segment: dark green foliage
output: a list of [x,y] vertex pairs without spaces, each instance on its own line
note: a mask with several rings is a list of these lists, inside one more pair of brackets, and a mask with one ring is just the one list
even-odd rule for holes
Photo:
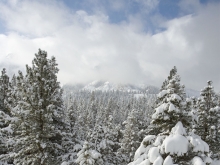
[[16,86],[15,90],[11,96],[10,100],[14,101],[18,104],[9,105],[14,115],[18,120],[13,123],[15,133],[14,138],[15,142],[14,151],[15,152],[14,159],[14,163],[19,165],[19,164],[42,165],[59,164],[58,156],[62,153],[61,143],[62,141],[62,131],[64,124],[62,120],[63,112],[62,90],[61,90],[59,82],[57,82],[57,76],[58,70],[55,58],[47,59],[47,54],[45,51],[39,50],[38,54],[35,54],[35,57],[32,63],[32,67],[26,66],[26,70],[27,74],[25,76],[20,72],[17,78]]
[[5,103],[6,100],[8,100],[8,92],[10,87],[9,78],[6,73],[6,69],[4,68],[1,73],[2,73],[0,77],[0,160],[10,161],[7,154],[8,154],[11,144],[10,140],[13,133],[11,126],[11,123],[13,119],[11,118],[11,114]]
[[212,82],[208,80],[207,84],[208,83],[206,87],[205,88],[201,90],[201,93],[199,98],[197,102],[198,116],[198,123],[196,129],[198,135],[200,135],[203,140],[209,144],[210,148],[210,149],[213,153],[212,157],[215,158],[217,157],[220,158],[220,148],[219,150],[220,142],[220,131],[219,133],[220,127],[220,109],[219,105],[218,98],[212,86]]
[[100,159],[101,155],[101,154],[96,151],[91,149],[91,146],[89,142],[85,141],[82,149],[77,155],[78,159],[77,157],[76,163],[80,165],[104,165],[104,164],[101,158]]
[[[113,119],[111,115],[107,117],[101,122],[99,121],[98,120],[93,131],[88,135],[88,139],[91,143],[93,147],[93,149],[97,151],[102,155],[102,159],[105,165],[116,164],[118,163],[117,151],[119,147],[118,141],[119,131],[119,127],[114,124],[113,123]],[[105,111],[104,113],[102,116],[102,117],[106,116],[106,115]]]
[[8,113],[6,108],[5,105],[4,100],[6,99],[9,86],[9,78],[6,73],[6,69],[5,68],[0,72],[2,73],[0,77],[0,110],[1,110]]
[[138,134],[139,130],[138,127],[137,114],[138,114],[136,110],[132,110],[129,114],[126,121],[124,122],[125,126],[125,128],[123,131],[123,137],[120,142],[120,149],[118,150],[119,154],[121,154],[123,161],[121,162],[125,163],[128,163],[132,161],[133,161],[133,159],[135,152],[139,145],[140,144]]
[[164,133],[168,134],[178,121],[181,121],[189,130],[191,123],[191,117],[189,113],[191,109],[187,109],[186,102],[186,97],[184,89],[184,86],[180,84],[180,77],[177,73],[177,71],[175,67],[170,71],[170,75],[166,81],[166,82],[158,96],[156,103],[157,103],[154,114],[152,116],[152,124],[149,128],[151,133],[156,135],[163,132]]

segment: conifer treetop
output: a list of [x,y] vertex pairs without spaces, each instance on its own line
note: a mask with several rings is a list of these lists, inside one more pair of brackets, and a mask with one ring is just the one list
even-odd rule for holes
[[179,120],[183,122],[185,126],[189,126],[191,118],[188,113],[189,109],[187,109],[186,102],[186,95],[184,90],[185,86],[180,84],[180,77],[177,73],[177,70],[175,66],[170,72],[170,74],[167,79],[163,85],[163,90],[159,93],[157,97],[155,110],[153,115],[152,116],[152,124],[155,125],[155,134],[162,133],[169,133],[171,130]]

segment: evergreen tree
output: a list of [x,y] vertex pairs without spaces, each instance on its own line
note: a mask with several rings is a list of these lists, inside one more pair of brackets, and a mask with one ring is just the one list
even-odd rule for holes
[[128,163],[132,161],[133,161],[134,154],[139,144],[140,144],[138,140],[138,131],[139,133],[137,118],[137,112],[136,110],[132,110],[129,114],[127,120],[123,123],[125,124],[125,128],[123,131],[123,137],[120,143],[120,149],[118,150],[122,157],[124,163]]
[[71,129],[70,125],[67,125],[65,130],[66,130],[64,134],[63,133],[62,143],[63,144],[61,144],[64,151],[64,152],[61,157],[62,158],[62,162],[65,162],[69,164],[67,165],[74,165],[76,164],[75,161],[77,157],[77,154],[82,147],[80,144],[80,141],[76,138],[76,134],[74,133],[72,133],[72,129]]
[[11,87],[15,87],[16,85],[16,77],[17,76],[13,75],[11,81],[10,85],[11,83]]
[[66,112],[66,119],[65,124],[66,122],[65,133],[63,134],[62,143],[62,147],[64,151],[63,155],[62,156],[61,155],[63,164],[64,164],[65,161],[68,165],[74,165],[76,164],[75,161],[76,160],[78,151],[83,147],[80,145],[80,141],[77,139],[76,134],[75,126],[77,117],[77,107],[75,99],[74,101],[71,94],[70,97],[68,99],[68,104],[66,105],[66,109],[65,114]]
[[98,165],[103,165],[103,162],[101,158],[100,160],[101,154],[94,150],[92,150],[90,144],[86,141],[85,140],[82,150],[81,149],[77,155],[78,159],[77,157],[76,163],[78,163],[80,165],[95,165],[100,164]]
[[[191,108],[195,106],[194,100],[186,100],[184,89],[184,86],[180,86],[180,78],[177,74],[176,68],[171,70],[170,75],[167,80],[163,84],[162,89],[158,96],[156,103],[157,103],[154,114],[152,116],[152,124],[150,128],[152,129],[153,135],[147,135],[142,142],[135,154],[134,161],[128,165],[150,164],[165,165],[174,165],[172,164],[186,165],[207,164],[205,165],[211,164],[212,161],[209,156],[209,148],[208,144],[203,141],[198,135],[195,135],[193,131],[191,131],[192,124],[192,120],[193,112],[190,111]],[[183,127],[185,124],[186,128]]]
[[77,116],[77,119],[74,125],[74,129],[73,127],[75,133],[77,137],[77,139],[79,139],[83,141],[86,140],[87,136],[88,133],[90,129],[89,128],[89,121],[87,120],[88,118],[88,113],[84,99],[83,101],[82,99],[79,103],[79,116]]
[[105,165],[113,165],[118,164],[118,159],[117,150],[118,150],[120,146],[119,147],[120,130],[120,126],[113,123],[113,116],[109,115],[105,124],[104,129],[104,138],[101,143],[102,147],[100,151],[100,152],[103,156],[103,159],[105,163]]
[[168,77],[163,83],[161,87],[160,91],[165,90],[166,90],[166,88],[169,83],[169,82],[173,77],[174,76],[177,74],[177,69],[175,65],[174,68],[170,70],[170,75]]
[[160,134],[156,136],[154,135],[147,135],[143,140],[140,146],[137,150],[135,154],[134,161],[128,164],[131,165],[140,165],[144,164],[149,165],[153,164],[154,165],[172,165],[176,164],[181,165],[199,165],[197,164],[206,165],[210,165],[212,161],[210,157],[208,156],[209,152],[209,148],[208,144],[203,141],[200,137],[192,132],[187,132],[183,126],[181,122],[177,122],[177,123],[171,130],[168,135],[164,135]]
[[59,70],[54,56],[50,59],[47,59],[47,53],[39,49],[38,54],[35,54],[35,57],[32,63],[32,67],[26,66],[26,71],[27,73],[25,77],[20,71],[18,78],[17,76],[16,88],[15,92],[11,96],[10,100],[14,101],[18,104],[16,105],[13,104],[9,105],[14,114],[18,119],[14,124],[15,138],[14,137],[15,143],[14,150],[15,154],[14,159],[14,164],[46,165],[55,164],[59,164],[60,162],[57,158],[62,152],[61,144],[62,140],[62,131],[64,124],[62,120],[63,112],[62,90],[61,90],[59,82],[57,82],[57,74]]
[[1,161],[1,156],[3,156],[3,155],[8,153],[8,141],[10,136],[13,132],[11,127],[11,123],[10,125],[12,119],[9,115],[4,112],[5,111],[0,110],[0,159]]
[[6,69],[3,69],[0,78],[0,160],[7,162],[11,162],[11,160],[9,157],[10,148],[12,144],[11,138],[13,133],[11,122],[13,121],[13,117],[12,117],[10,112],[5,103],[8,99],[8,93],[10,90],[11,84],[10,86],[9,79],[9,78],[6,73]]
[[87,111],[88,111],[88,115],[87,117],[89,118],[87,118],[89,122],[88,125],[90,129],[93,129],[95,125],[97,112],[97,99],[96,101],[94,90],[91,94],[91,99],[90,97],[89,105]]
[[[4,111],[5,113],[7,110],[7,109],[4,102],[7,96],[7,94],[9,86],[9,78],[7,74],[6,73],[6,69],[4,68],[1,73],[2,73],[0,77],[0,110]],[[8,111],[7,113],[9,113]]]
[[219,148],[220,144],[220,131],[219,133],[220,127],[220,108],[218,105],[218,98],[213,89],[211,81],[206,82],[208,83],[206,87],[205,88],[201,90],[201,93],[199,98],[197,102],[198,114],[198,123],[196,129],[198,135],[200,135],[203,140],[209,144],[210,148],[210,149],[213,153],[212,157],[215,158],[217,157],[220,158],[220,152]]
[[101,122],[97,122],[97,123],[94,130],[93,131],[90,135],[90,139],[89,140],[93,145],[95,150],[99,152],[101,154],[105,165],[110,165],[117,164],[118,159],[117,155],[117,151],[119,147],[118,140],[119,127],[112,123],[113,121],[113,117],[110,115]]
[[192,118],[191,124],[191,128],[189,129],[195,129],[197,125],[198,121],[198,117],[197,106],[197,97],[196,99],[193,95],[193,97],[189,98],[186,99],[186,109],[189,109],[190,111],[189,113]]
[[69,102],[66,113],[67,115],[67,120],[66,118],[68,125],[69,123],[70,131],[70,132],[74,134],[75,132],[74,133],[74,128],[76,121],[78,111],[77,108],[78,110],[75,99],[73,102],[72,97],[70,97],[69,100]]
[[151,135],[152,133],[156,135],[163,132],[163,133],[168,134],[175,125],[179,120],[188,128],[190,128],[191,122],[190,110],[188,108],[187,110],[186,102],[186,98],[183,85],[180,85],[180,77],[177,73],[177,71],[175,67],[171,70],[170,75],[167,80],[167,85],[163,87],[163,89],[158,95],[156,103],[157,103],[154,113],[152,116],[152,125],[148,128],[151,129]]

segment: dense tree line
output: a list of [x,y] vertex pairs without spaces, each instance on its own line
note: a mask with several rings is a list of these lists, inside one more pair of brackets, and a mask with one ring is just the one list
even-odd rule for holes
[[[135,165],[144,164],[164,165],[181,164],[194,164],[199,161],[208,164],[214,159],[220,159],[220,118],[219,97],[214,91],[210,80],[206,87],[202,90],[200,98],[187,98],[185,92],[184,86],[180,84],[180,78],[175,67],[170,71],[170,75],[163,83],[160,91],[158,95],[146,93],[142,93],[140,97],[136,97],[136,92],[112,91],[105,91],[71,90],[67,87],[61,88],[60,84],[57,80],[58,68],[55,57],[48,58],[45,51],[39,50],[32,62],[32,66],[27,65],[25,74],[20,71],[10,79],[7,75],[6,69],[3,69],[0,78],[0,164],[31,165],[73,165],[77,164],[84,165],[125,165],[130,163]],[[175,148],[169,146],[176,141],[184,142],[183,149]]]
[[175,66],[170,72],[170,74],[163,84],[156,100],[156,104],[151,123],[149,127],[148,135],[144,138],[140,146],[137,150],[133,161],[128,165],[143,165],[141,164],[150,165],[172,165],[176,164],[183,165],[210,165],[214,159],[220,159],[220,115],[219,98],[215,93],[211,85],[211,81],[207,81],[208,85],[201,91],[201,95],[198,99],[194,98],[186,98],[184,90],[184,86],[180,84],[180,77]]

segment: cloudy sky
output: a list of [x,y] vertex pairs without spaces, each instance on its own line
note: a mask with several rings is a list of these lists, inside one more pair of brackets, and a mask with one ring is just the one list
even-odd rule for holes
[[160,87],[162,83],[169,73],[173,66],[177,66],[178,72],[181,76],[182,82],[188,88],[199,90],[206,85],[207,80],[213,80],[216,91],[220,91],[220,0],[123,0],[18,0],[0,0],[0,67],[6,67],[10,73],[15,72],[19,69],[24,70],[26,64],[30,64],[39,48],[47,51],[49,56],[55,56],[59,65],[60,71],[58,77],[62,84],[71,83],[90,82],[94,80],[106,80],[118,83],[146,83]]

